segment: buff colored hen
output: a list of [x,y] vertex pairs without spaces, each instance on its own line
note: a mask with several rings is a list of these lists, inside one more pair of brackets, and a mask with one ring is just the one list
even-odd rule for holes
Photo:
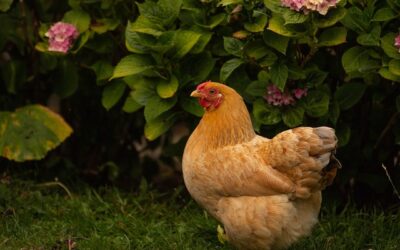
[[331,183],[340,164],[334,157],[337,141],[334,130],[327,127],[301,127],[285,131],[270,139],[255,135],[248,111],[240,95],[228,86],[213,82],[206,82],[199,85],[191,96],[199,98],[200,105],[204,107],[205,113],[197,127],[191,135],[186,145],[183,157],[183,172],[185,184],[193,198],[213,216],[223,224],[228,241],[239,249],[284,249],[300,238],[309,234],[317,221],[321,203],[321,190]]

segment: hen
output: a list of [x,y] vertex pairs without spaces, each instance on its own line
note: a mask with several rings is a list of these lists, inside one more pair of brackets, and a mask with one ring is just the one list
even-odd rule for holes
[[340,164],[334,156],[337,140],[334,130],[328,127],[301,127],[285,131],[270,139],[256,135],[253,129],[249,113],[240,95],[233,89],[225,85],[213,82],[204,82],[190,96],[199,98],[199,103],[205,110],[205,114],[187,142],[183,157],[183,173],[185,184],[192,197],[212,215],[223,224],[228,241],[239,249],[279,249],[286,248],[301,237],[310,234],[312,227],[317,223],[321,202],[321,190],[331,183]]

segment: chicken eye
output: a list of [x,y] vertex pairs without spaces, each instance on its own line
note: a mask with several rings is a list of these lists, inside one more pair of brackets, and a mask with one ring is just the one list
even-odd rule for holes
[[216,90],[214,89],[210,89],[209,92],[209,94],[215,94],[216,92]]

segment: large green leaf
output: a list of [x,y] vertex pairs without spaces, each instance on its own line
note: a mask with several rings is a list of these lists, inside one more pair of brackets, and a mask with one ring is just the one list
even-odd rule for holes
[[346,42],[347,30],[346,28],[342,27],[333,27],[324,30],[319,37],[318,42],[318,46],[335,46]]
[[[207,52],[196,55],[192,55],[184,59],[181,64],[181,74],[179,78],[183,80],[185,84],[191,81],[198,83],[207,80],[207,78],[210,74],[214,68],[217,59],[212,58],[211,53]],[[197,65],[194,68],[193,65]]]
[[171,77],[167,80],[166,80],[159,78],[157,83],[156,88],[158,95],[162,98],[169,98],[173,96],[176,92],[179,86],[179,83],[177,78],[173,75],[171,75]]
[[310,91],[305,99],[306,106],[305,108],[307,115],[314,117],[320,117],[324,115],[328,112],[329,108],[329,95],[324,92],[320,91]]
[[232,55],[234,55],[238,57],[242,57],[243,52],[244,44],[243,42],[237,39],[229,37],[224,37],[224,47],[225,51]]
[[370,24],[370,21],[367,15],[361,10],[357,7],[354,6],[347,9],[346,15],[341,19],[341,23],[346,27],[359,33],[363,33],[368,31],[368,28]]
[[381,76],[386,79],[397,82],[400,82],[400,76],[398,76],[392,73],[391,72],[388,68],[382,67],[378,72],[380,76]]
[[138,74],[150,69],[154,68],[154,63],[152,59],[149,55],[142,55],[132,54],[134,55],[129,55],[121,59],[121,61],[117,64],[115,68],[112,76],[110,80],[116,78],[121,77]]
[[160,36],[163,32],[165,30],[159,22],[155,22],[144,16],[139,16],[136,20],[136,21],[130,24],[129,29],[130,31],[147,34],[155,36]]
[[18,109],[14,112],[0,112],[0,155],[14,161],[20,162],[30,160],[38,160],[44,158],[47,152],[55,148],[69,136],[72,132],[71,127],[64,121],[62,117],[43,106],[39,105],[30,105]]
[[147,102],[144,111],[144,115],[147,122],[148,122],[156,118],[173,107],[174,107],[177,101],[177,100],[176,96],[172,98],[167,99],[163,99],[157,96],[152,96]]
[[127,113],[132,113],[138,110],[143,107],[142,105],[137,102],[133,99],[132,95],[128,95],[126,99],[124,104],[122,110]]
[[289,127],[295,127],[301,125],[303,121],[305,109],[299,106],[295,106],[293,107],[289,107],[283,112],[282,117],[283,122]]
[[224,63],[221,68],[220,75],[220,81],[225,82],[225,81],[232,73],[232,72],[245,62],[241,59],[239,58],[234,58]]
[[159,98],[154,87],[154,85],[152,79],[146,77],[142,77],[137,75],[133,75],[135,76],[131,76],[124,78],[124,80],[129,87],[133,90],[130,94],[135,101],[143,106],[147,104],[148,100],[154,97],[155,97]]
[[342,57],[342,64],[344,69],[347,73],[354,72],[352,71],[364,72],[368,71],[372,69],[376,69],[380,67],[380,63],[375,60],[371,59],[370,54],[368,49],[364,47],[357,46],[352,48],[351,48],[344,53]]
[[324,16],[321,15],[317,16],[314,22],[319,28],[324,28],[332,26],[342,19],[346,14],[346,9],[342,7],[338,7],[336,8],[330,9],[326,15]]
[[375,15],[374,13],[373,21],[383,22],[385,21],[389,21],[399,16],[390,8],[388,7],[384,7],[376,11]]
[[113,73],[113,67],[110,62],[103,60],[99,60],[89,67],[95,72],[96,76],[96,80],[97,82],[109,79],[112,75]]
[[266,45],[261,39],[260,39],[250,42],[245,46],[244,51],[247,56],[253,59],[258,60],[271,53],[273,53]]
[[296,24],[303,23],[308,20],[309,15],[307,15],[303,14],[305,13],[297,12],[288,8],[285,8],[285,10],[282,15],[282,16],[284,20],[284,24]]
[[271,67],[270,74],[271,80],[274,85],[275,85],[282,91],[284,90],[288,76],[288,67],[284,64],[280,62],[275,64]]
[[275,49],[285,55],[290,38],[277,34],[268,30],[265,30],[263,34],[263,39],[266,44],[271,47]]
[[277,15],[273,15],[270,20],[268,25],[268,29],[280,35],[288,37],[297,37],[301,36],[304,32],[298,31],[292,28],[288,25],[285,25],[285,21],[281,16]]
[[192,50],[202,36],[202,32],[200,32],[192,30],[178,30],[175,32],[174,41],[174,49],[168,53],[172,54],[172,58],[176,59],[180,59],[183,57]]
[[157,3],[152,1],[146,1],[138,5],[140,14],[152,22],[162,24],[163,26],[167,26],[171,24],[175,21],[179,14],[182,3],[182,0],[176,0],[172,1],[168,0],[159,0]]
[[398,59],[393,59],[389,62],[388,67],[389,65],[389,71],[395,75],[398,76],[400,76],[400,60]]
[[346,110],[350,108],[360,101],[366,89],[366,85],[364,83],[356,82],[352,82],[350,83],[346,83],[337,89],[334,96],[335,100],[337,101],[339,105],[342,110]]
[[389,33],[382,37],[381,40],[381,47],[388,56],[395,59],[400,59],[400,54],[399,49],[395,47],[394,42],[395,44],[395,39],[397,35],[398,34],[393,33]]
[[244,24],[244,28],[249,31],[254,33],[263,31],[267,23],[268,19],[265,13],[258,11],[254,11],[253,17],[252,20],[254,22],[247,22]]
[[154,140],[167,131],[174,123],[177,118],[176,114],[165,113],[157,118],[147,122],[145,126],[144,131],[145,137],[149,140]]
[[13,1],[14,0],[0,0],[0,11],[4,11],[3,12],[7,11],[10,7]]
[[122,80],[117,80],[119,81],[112,82],[107,85],[104,89],[102,93],[102,104],[104,108],[108,110],[114,106],[120,99],[125,91],[126,85]]
[[262,124],[267,125],[271,125],[279,123],[281,120],[281,116],[280,109],[277,107],[272,106],[268,104],[262,99],[257,99],[253,104],[253,114],[256,120]]
[[380,44],[381,25],[375,25],[371,31],[367,33],[360,34],[357,38],[357,42],[361,45],[370,46],[379,46]]
[[90,15],[86,12],[80,9],[74,9],[65,13],[64,18],[63,16],[63,21],[71,24],[75,25],[80,33],[82,33],[89,29],[91,18],[90,20]]
[[181,108],[187,112],[199,117],[200,117],[204,114],[204,110],[199,104],[197,99],[190,97],[186,94],[184,94],[184,95],[180,97],[180,104]]

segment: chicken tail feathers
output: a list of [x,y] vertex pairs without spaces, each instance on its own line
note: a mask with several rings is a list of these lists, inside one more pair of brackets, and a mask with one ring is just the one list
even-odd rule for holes
[[335,156],[334,152],[332,152],[330,159],[330,161],[328,165],[322,169],[321,173],[321,177],[322,177],[320,181],[321,189],[325,189],[328,186],[332,184],[335,177],[337,173],[337,170],[342,168],[342,166],[340,162]]

